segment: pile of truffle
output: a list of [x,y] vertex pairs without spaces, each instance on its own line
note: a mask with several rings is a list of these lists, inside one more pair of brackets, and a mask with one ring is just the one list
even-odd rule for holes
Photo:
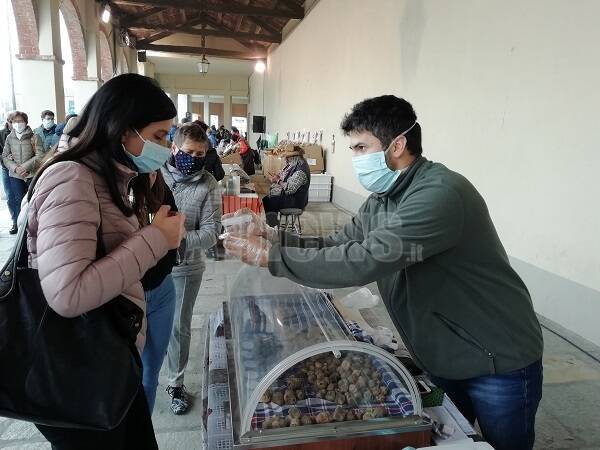
[[308,414],[302,414],[300,410],[296,407],[291,407],[288,411],[288,416],[275,416],[264,420],[262,424],[262,429],[269,429],[300,426],[307,425],[358,420],[369,420],[384,417],[386,416],[386,409],[382,407],[368,408],[364,410],[347,410],[341,406],[337,406],[333,413],[326,411],[321,411],[314,417]]
[[386,416],[387,410],[382,406],[374,407],[373,404],[384,403],[389,392],[387,387],[382,382],[380,373],[371,365],[370,357],[354,354],[338,359],[331,355],[321,355],[308,359],[295,368],[295,372],[285,378],[285,389],[270,388],[263,394],[261,401],[265,403],[274,403],[278,405],[293,405],[309,396],[313,396],[338,404],[333,414],[324,410],[315,416],[301,414],[300,410],[295,407],[290,408],[287,417],[275,417],[265,420],[262,428],[277,428],[281,427],[356,420],[367,420]]

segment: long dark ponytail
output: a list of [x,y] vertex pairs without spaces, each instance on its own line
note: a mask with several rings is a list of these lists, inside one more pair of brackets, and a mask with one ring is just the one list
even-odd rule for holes
[[112,200],[127,217],[133,215],[134,211],[126,202],[118,188],[115,162],[138,170],[126,155],[121,143],[122,136],[128,130],[140,130],[154,122],[171,119],[176,116],[177,112],[171,100],[153,79],[135,74],[125,74],[116,77],[104,84],[91,98],[86,105],[76,126],[69,132],[69,136],[78,138],[77,143],[66,151],[57,155],[40,168],[29,189],[29,198],[31,198],[35,184],[44,171],[53,164],[65,161],[78,161],[96,151],[100,156],[97,160],[99,174],[106,180]]

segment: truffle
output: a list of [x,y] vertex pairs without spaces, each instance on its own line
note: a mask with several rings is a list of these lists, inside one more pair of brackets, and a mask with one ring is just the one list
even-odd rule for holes
[[284,396],[282,392],[281,391],[277,391],[272,393],[272,397],[271,401],[276,404],[281,406],[282,405],[284,404]]
[[374,419],[376,418],[375,411],[371,408],[370,408],[366,410],[365,411],[362,417],[362,420],[367,420]]
[[261,397],[261,402],[265,403],[269,403],[271,401],[272,395],[270,390],[268,388],[263,394]]
[[374,414],[376,418],[378,418],[385,417],[387,414],[387,412],[385,408],[380,406],[374,409]]
[[301,417],[301,413],[299,409],[296,407],[290,407],[288,411],[288,415],[292,418],[297,418]]
[[304,400],[306,398],[305,394],[303,390],[298,389],[297,391],[296,389],[296,399],[300,401],[300,400]]
[[337,406],[333,414],[333,420],[337,422],[342,422],[344,421],[346,416],[344,408],[341,407],[341,406]]
[[327,391],[325,398],[326,400],[331,402],[335,402],[336,398],[336,394],[335,391],[329,390],[331,391]]
[[305,415],[300,418],[302,426],[303,425],[310,425],[314,423],[313,419],[312,417],[308,415]]
[[290,418],[289,422],[289,426],[291,427],[300,426],[302,425],[301,420],[300,418]]
[[319,413],[318,413],[316,417],[316,421],[318,424],[329,423],[331,420],[330,414],[328,412],[324,411]]
[[293,405],[296,403],[296,399],[295,392],[289,389],[285,391],[284,398],[284,403],[288,405]]

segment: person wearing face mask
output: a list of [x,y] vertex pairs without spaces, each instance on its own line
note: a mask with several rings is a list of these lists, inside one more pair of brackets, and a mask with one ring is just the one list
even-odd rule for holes
[[201,120],[197,120],[193,122],[198,124],[207,134],[209,145],[205,158],[204,168],[218,181],[222,180],[225,175],[222,163],[217,153],[216,149],[216,145],[213,146],[213,140],[210,139],[210,130],[207,124]]
[[[9,172],[1,158],[0,159],[0,163],[2,171],[1,173],[2,179],[2,185],[11,217],[13,218],[13,224],[15,221],[13,215],[12,208],[16,201],[13,197],[13,191],[11,185]],[[0,150],[3,150],[7,137],[12,131],[12,120],[14,113],[14,111],[7,113],[5,124],[2,130],[0,130]],[[17,232],[16,227],[14,227],[14,232]]]
[[[145,313],[144,290],[140,279],[170,251],[179,247],[183,234],[184,215],[171,212],[168,205],[160,206],[151,223],[140,224],[131,201],[130,183],[137,175],[157,171],[171,154],[164,140],[176,111],[172,102],[154,80],[135,74],[126,74],[111,78],[91,98],[70,135],[77,139],[64,152],[58,153],[43,166],[32,183],[28,198],[27,223],[29,266],[38,271],[45,300],[56,313],[64,317],[77,317],[102,306],[119,295]],[[38,429],[56,450],[76,449],[121,450],[137,448],[158,449],[141,379],[140,388],[120,424],[109,431],[92,431],[57,427],[37,424]],[[146,320],[139,323],[134,350],[141,354],[145,345]],[[87,386],[88,380],[83,379],[63,396],[77,396],[79,391],[103,386]],[[119,393],[106,391],[107,404]],[[80,408],[93,408],[97,405],[82,403]]]
[[316,248],[306,248],[307,242],[277,233],[255,216],[250,224],[227,237],[224,244],[227,251],[250,264],[267,267],[274,276],[288,278],[303,285],[329,289],[363,285],[376,282],[387,309],[413,359],[450,397],[468,420],[477,421],[486,440],[497,450],[531,450],[535,439],[535,417],[542,393],[542,333],[526,286],[511,265],[496,231],[483,198],[465,177],[422,156],[421,128],[410,102],[390,94],[359,102],[342,121],[341,128],[350,138],[353,166],[360,184],[371,193],[352,220],[339,232],[319,240]]
[[55,122],[55,113],[49,110],[44,110],[41,114],[42,124],[34,130],[34,133],[39,136],[42,143],[43,151],[48,152],[52,147],[58,143],[60,136],[56,134],[56,130],[57,126]]
[[304,209],[308,203],[308,193],[311,179],[310,168],[307,161],[303,156],[304,152],[300,146],[288,145],[283,154],[286,163],[282,170],[277,174],[269,176],[271,184],[268,195],[263,198],[263,205],[265,210],[267,223],[270,227],[278,225],[278,213],[281,209],[290,208]]
[[9,203],[9,209],[12,221],[12,226],[8,233],[12,234],[16,234],[18,230],[17,222],[21,209],[21,202],[27,191],[29,183],[33,177],[37,169],[39,163],[42,159],[44,155],[41,140],[31,129],[28,125],[28,115],[22,112],[17,111],[12,114],[12,131],[6,138],[2,155],[3,164],[8,170],[9,177],[8,182],[10,185],[9,192],[13,193],[8,197]]
[[177,207],[186,217],[185,226],[186,232],[179,250],[179,263],[173,270],[176,293],[175,316],[167,354],[168,384],[167,391],[171,397],[171,411],[177,415],[183,414],[190,408],[190,401],[184,385],[184,377],[189,355],[191,335],[191,324],[194,305],[200,288],[205,267],[205,252],[215,245],[221,228],[221,194],[218,184],[212,175],[205,170],[205,157],[209,146],[206,134],[198,124],[190,123],[180,126],[174,137],[171,157],[161,170],[166,183],[173,193]]

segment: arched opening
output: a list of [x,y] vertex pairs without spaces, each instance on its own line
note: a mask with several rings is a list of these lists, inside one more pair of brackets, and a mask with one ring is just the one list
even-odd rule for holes
[[[64,16],[61,9],[59,14],[60,18],[61,53],[64,61],[63,70],[63,81],[65,105],[65,114],[71,114],[76,112],[75,95],[74,91],[73,74],[74,70],[71,45],[72,41],[69,37],[68,31]],[[61,122],[63,118],[56,118]]]
[[0,65],[0,84],[3,88],[0,91],[0,119],[4,119],[7,112],[16,109],[16,102],[14,84],[14,67],[17,59],[16,54],[21,52],[21,41],[19,40],[18,25],[15,15],[13,11],[13,2],[10,0],[0,0],[0,4],[6,13],[0,15],[0,51],[6,56],[5,63]]
[[72,72],[71,76],[73,80],[83,80],[87,78],[87,55],[85,45],[85,39],[79,12],[75,4],[70,0],[61,0],[60,4],[61,22],[61,37],[66,36],[70,45],[68,52],[63,49],[63,59],[65,59],[66,53],[70,54],[70,59],[72,63]]
[[110,80],[113,76],[113,59],[110,48],[108,40],[106,34],[102,31],[100,31],[99,34],[100,51],[101,63],[101,78],[103,82]]
[[129,67],[129,66],[125,52],[125,49],[122,49],[120,53],[120,65],[119,63],[120,68],[120,72],[121,74],[128,73],[130,72]]
[[18,37],[18,54],[22,57],[30,57],[39,55],[38,32],[36,18],[36,12],[32,0],[6,0],[6,8],[8,15],[14,18]]

